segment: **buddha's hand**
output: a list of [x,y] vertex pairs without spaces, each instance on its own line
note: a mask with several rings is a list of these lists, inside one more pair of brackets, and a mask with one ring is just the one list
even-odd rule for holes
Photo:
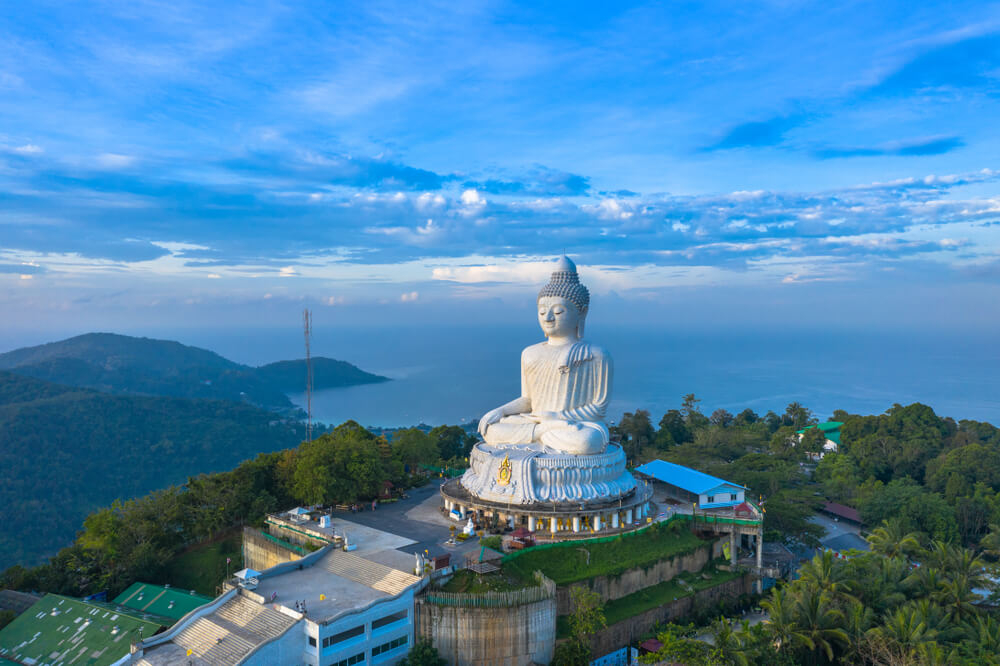
[[478,430],[480,436],[485,437],[488,426],[498,422],[505,416],[502,408],[498,407],[486,413],[480,420]]

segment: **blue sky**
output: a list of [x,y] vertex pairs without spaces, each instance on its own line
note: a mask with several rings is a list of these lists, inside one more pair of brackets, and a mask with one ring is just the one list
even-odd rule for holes
[[539,8],[536,3],[225,3],[202,5],[177,2],[20,3],[0,14],[0,308],[10,329],[122,329],[140,320],[145,325],[256,325],[292,319],[302,307],[313,307],[318,321],[506,321],[511,306],[527,311],[554,255],[570,253],[596,296],[594,317],[711,326],[810,321],[834,313],[843,327],[969,327],[989,330],[1000,323],[1000,99],[1000,3],[570,3]]

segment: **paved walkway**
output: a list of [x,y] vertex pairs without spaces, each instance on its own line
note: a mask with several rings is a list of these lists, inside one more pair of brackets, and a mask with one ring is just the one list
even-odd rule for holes
[[479,548],[478,538],[452,546],[444,545],[450,535],[449,526],[454,525],[461,527],[460,523],[450,521],[437,510],[442,505],[439,491],[444,479],[434,479],[423,487],[406,490],[407,498],[395,502],[378,505],[376,511],[371,511],[369,502],[367,510],[356,513],[336,510],[332,513],[334,517],[404,537],[413,542],[397,547],[401,551],[410,554],[427,551],[432,555],[450,552],[456,564],[457,555]]

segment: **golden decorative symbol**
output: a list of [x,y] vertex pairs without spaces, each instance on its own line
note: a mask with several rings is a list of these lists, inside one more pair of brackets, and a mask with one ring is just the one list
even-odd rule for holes
[[506,486],[510,483],[512,472],[512,467],[508,457],[506,454],[499,467],[497,479],[498,484]]

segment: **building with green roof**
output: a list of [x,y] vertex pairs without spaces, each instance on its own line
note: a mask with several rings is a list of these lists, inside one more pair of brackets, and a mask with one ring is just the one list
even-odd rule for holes
[[826,440],[823,447],[823,451],[810,455],[820,460],[826,452],[838,452],[840,444],[840,429],[844,422],[830,421],[815,425],[812,425],[797,431],[800,442],[805,432],[813,428],[819,429],[823,434]]
[[29,609],[16,618],[0,632],[0,658],[17,663],[39,665],[63,663],[78,665],[100,666],[114,664],[130,654],[131,642],[150,637],[172,624],[173,620],[120,607],[113,604],[80,600],[55,594],[48,594]]
[[212,598],[186,590],[146,583],[136,582],[114,599],[112,603],[140,611],[170,618],[176,621],[194,609],[211,602]]

